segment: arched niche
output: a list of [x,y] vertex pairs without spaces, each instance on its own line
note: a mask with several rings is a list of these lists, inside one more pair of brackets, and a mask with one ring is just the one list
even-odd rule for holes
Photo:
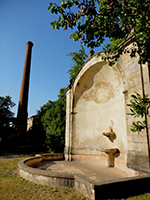
[[[97,155],[106,155],[103,153],[105,149],[110,149],[115,148],[119,149],[120,153],[119,159],[126,160],[127,150],[126,120],[124,94],[123,95],[124,88],[121,74],[116,66],[110,67],[107,62],[100,61],[93,63],[87,63],[82,69],[78,75],[74,84],[72,88],[72,118],[70,128],[71,126],[71,148],[72,154]],[[107,137],[103,135],[103,132],[109,132],[111,127],[115,133],[115,139],[112,141]]]

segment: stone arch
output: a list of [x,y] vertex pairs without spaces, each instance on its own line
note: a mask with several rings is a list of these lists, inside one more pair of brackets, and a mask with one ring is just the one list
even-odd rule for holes
[[[141,164],[137,165],[137,158],[144,160],[143,165],[143,169],[149,171],[146,165],[145,159],[147,159],[147,140],[145,131],[140,134],[134,133],[130,130],[132,123],[135,119],[127,114],[131,111],[127,105],[130,103],[131,95],[137,92],[142,95],[141,82],[140,67],[138,63],[139,58],[138,57],[131,58],[130,55],[125,53],[118,58],[117,61],[113,67],[109,67],[107,62],[102,61],[101,57],[94,55],[87,60],[78,74],[73,85],[70,84],[66,89],[67,94],[66,125],[65,159],[69,160],[89,155],[95,160],[97,155],[101,162],[106,154],[102,152],[105,149],[119,150],[119,157],[117,157],[117,163],[123,163],[116,166],[123,168],[127,165],[129,168],[136,169],[141,169]],[[150,93],[150,87],[148,67],[146,64],[142,66],[143,68],[144,84],[146,93]],[[113,131],[116,135],[115,139],[107,133],[110,129],[108,125],[113,124]]]
[[[74,96],[73,94],[74,98],[73,100],[74,102],[74,108],[78,100],[82,94],[82,93],[91,88],[92,88],[94,82],[93,82],[95,74],[100,70],[101,70],[102,66],[108,63],[104,62],[99,62],[91,66],[82,73],[82,72],[81,70],[81,75],[79,74],[78,80],[75,82],[73,90]],[[86,80],[88,80],[88,83],[86,83]],[[81,88],[82,86],[82,90]]]
[[[127,148],[126,124],[125,113],[125,109],[124,94],[122,93],[124,90],[123,82],[121,74],[116,66],[110,67],[107,62],[99,61],[94,63],[94,62],[84,66],[78,75],[72,89],[73,97],[73,101],[72,108],[73,106],[72,125],[72,153],[75,154],[103,155],[105,154],[101,152],[106,149],[114,148],[118,148],[121,153],[120,156],[121,159],[126,160]],[[101,133],[108,132],[110,127],[109,127],[112,122],[113,124],[113,128],[116,133],[116,138],[114,142],[112,142],[106,137]]]

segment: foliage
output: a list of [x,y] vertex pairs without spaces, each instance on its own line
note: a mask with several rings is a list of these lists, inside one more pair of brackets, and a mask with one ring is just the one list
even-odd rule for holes
[[[137,45],[129,52],[131,57],[135,57],[138,53],[139,57],[139,64],[143,64],[148,63],[150,66],[150,39],[149,35],[150,29],[150,0],[109,0],[62,0],[60,5],[51,2],[48,9],[52,14],[56,14],[58,17],[58,19],[50,23],[53,29],[58,29],[63,28],[63,30],[67,30],[68,28],[75,29],[74,33],[70,37],[75,41],[81,40],[87,47],[93,48],[101,46],[106,38],[110,39],[112,43],[106,45],[103,49],[104,55],[101,54],[103,59],[108,61],[110,66],[112,66],[119,56],[123,53],[124,49],[124,45],[119,43],[128,38]],[[134,107],[134,103],[140,106],[145,105],[145,99],[149,99],[147,96],[143,97],[137,97],[132,101],[130,106],[135,113],[132,112],[131,115],[138,116],[138,109]],[[134,122],[133,123],[132,131],[139,131],[147,127],[146,120],[142,121]],[[144,115],[144,110],[142,110],[142,115]]]
[[[49,151],[58,152],[63,152],[65,143],[65,133],[66,113],[66,99],[65,88],[61,88],[59,92],[58,99],[55,101],[50,101],[50,100],[40,108],[35,116],[34,121],[34,127],[32,131],[32,132],[36,132],[37,136],[42,136],[43,140],[45,138],[47,147]],[[70,70],[68,70],[69,75],[71,80],[74,81],[76,76],[78,72],[82,66],[87,56],[84,50],[83,45],[81,45],[81,49],[77,52],[71,52],[66,56],[71,56],[72,58],[71,60],[73,61],[74,65],[71,66]]]
[[5,96],[7,97],[0,97],[0,138],[4,138],[3,139],[7,137],[6,133],[8,134],[9,131],[8,131],[11,120],[12,121],[14,114],[11,110],[15,105],[15,104],[12,100],[10,96]]
[[[47,145],[47,146],[49,150],[54,149],[52,148],[51,148],[49,143],[51,142],[48,142],[49,135],[48,134],[48,127],[50,123],[56,123],[53,121],[55,116],[54,113],[56,113],[55,108],[55,100],[54,102],[50,100],[47,103],[40,107],[40,108],[37,112],[37,113],[34,118],[34,124],[33,129],[32,131],[34,136],[36,133],[36,138],[37,140],[37,136],[41,141],[41,143],[45,143],[45,140]],[[52,137],[50,140],[51,141]],[[62,90],[61,88],[60,90]],[[55,133],[54,134],[55,136]]]
[[[123,0],[62,0],[60,5],[51,2],[48,9],[53,14],[58,15],[58,19],[50,23],[53,29],[58,29],[63,28],[63,30],[67,30],[68,28],[75,29],[75,31],[70,37],[76,41],[80,40],[88,47],[92,48],[99,47],[104,41],[106,37],[115,40],[122,38],[125,39],[132,33],[133,34],[132,41],[136,41],[138,48],[133,49],[129,54],[134,57],[137,52],[140,57],[139,63],[143,63],[150,62],[150,48],[148,48],[150,44],[150,39],[149,35],[150,29],[150,0],[129,0],[131,1]],[[123,48],[116,49],[117,57],[123,52]],[[109,54],[107,58],[111,61]],[[109,53],[107,51],[107,47],[105,52]]]
[[65,138],[65,124],[66,106],[66,97],[65,93],[64,88],[61,88],[59,93],[58,98],[56,101],[49,101],[41,107],[42,108],[38,111],[36,116],[37,124],[39,123],[41,125],[41,129],[46,132],[46,144],[49,151],[58,152],[63,152],[64,148]]
[[[116,60],[117,60],[122,52],[122,50],[119,45],[121,44],[122,41],[123,43],[124,38],[116,39],[112,39],[112,38],[108,40],[112,43],[110,43],[106,44],[103,48],[104,55],[102,57],[103,60],[108,61],[110,66],[114,65]],[[100,55],[100,54],[101,53],[97,54]]]
[[[141,117],[142,119],[145,115],[146,114],[144,113],[149,114],[150,102],[150,98],[149,100],[148,95],[145,95],[145,96],[143,99],[137,92],[136,95],[132,95],[132,100],[130,100],[130,104],[127,105],[130,107],[130,110],[132,112],[127,114],[135,117],[133,118]],[[146,128],[147,124],[146,125],[146,120],[144,120],[142,121],[132,122],[131,132],[132,131],[134,132],[139,131],[137,132],[141,131],[141,130]]]
[[10,123],[13,122],[14,122],[14,117],[13,119],[14,114],[11,110],[15,105],[15,104],[12,100],[10,96],[6,96],[4,97],[0,97],[0,155],[4,148],[6,148],[9,144],[8,145],[8,140],[10,137],[12,133],[13,135],[14,129],[13,127],[10,127]]
[[74,65],[73,64],[69,70],[68,69],[69,77],[74,83],[74,81],[76,76],[80,69],[84,63],[85,59],[87,58],[87,54],[85,52],[83,45],[81,45],[81,49],[77,52],[71,52],[68,54],[67,55],[67,56],[71,56],[72,58],[71,60],[73,61]]
[[58,101],[57,99],[54,103],[53,101],[53,106],[45,113],[44,120],[44,126],[46,130],[46,134],[47,138],[46,143],[50,151],[57,152],[63,152],[64,148],[65,140],[65,132],[66,106],[66,97],[65,92],[63,87],[61,90],[60,88],[60,92],[58,96]]
[[7,127],[9,126],[9,122],[12,117],[13,119],[14,114],[11,110],[11,108],[15,106],[15,103],[12,101],[10,96],[5,96],[7,97],[0,97],[0,127]]

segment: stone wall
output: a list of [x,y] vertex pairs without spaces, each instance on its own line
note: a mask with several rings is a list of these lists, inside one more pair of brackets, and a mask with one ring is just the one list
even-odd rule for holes
[[34,116],[33,116],[27,119],[27,131],[32,130],[34,123]]
[[[106,150],[117,148],[120,152],[119,156],[115,159],[118,163],[123,161],[125,165],[134,169],[140,157],[144,157],[144,162],[138,164],[140,165],[145,163],[144,169],[146,169],[147,159],[145,159],[148,155],[146,134],[144,130],[140,133],[130,131],[132,123],[135,119],[127,114],[131,111],[127,105],[130,102],[131,94],[137,93],[142,94],[140,67],[138,63],[139,58],[137,57],[131,58],[127,52],[118,59],[113,67],[110,67],[107,62],[102,61],[101,58],[96,55],[92,56],[83,66],[76,78],[74,84],[66,89],[67,93],[67,104],[66,127],[66,135],[65,156],[66,160],[71,159],[71,155],[91,155],[107,157]],[[145,93],[150,93],[149,74],[147,65],[143,65],[143,73],[144,77]],[[115,133],[113,141],[104,135],[103,132],[107,133],[111,131]],[[131,49],[133,48],[133,43],[126,48]]]
[[107,199],[120,199],[129,197],[132,195],[137,195],[142,194],[148,192],[150,192],[150,186],[149,188],[150,180],[150,176],[142,176],[126,178],[116,179],[115,180],[101,181],[101,180],[97,182],[86,177],[79,173],[74,173],[58,172],[43,170],[35,168],[33,167],[38,166],[39,166],[41,161],[47,160],[51,161],[52,160],[60,160],[63,158],[63,154],[47,154],[43,155],[39,155],[35,157],[26,159],[19,162],[18,165],[18,172],[21,177],[29,181],[33,182],[37,184],[45,185],[51,187],[59,187],[74,188],[81,192],[83,194],[90,199],[94,200]]
[[[132,132],[130,129],[133,121],[137,121],[141,119],[136,119],[129,115],[126,114],[130,112],[129,106],[128,108],[127,104],[130,103],[131,98],[131,95],[136,93],[134,92],[136,92],[142,95],[142,86],[141,81],[140,66],[138,63],[139,58],[138,57],[132,58],[128,55],[130,54],[126,54],[122,56],[121,56],[118,61],[118,67],[120,70],[122,77],[123,77],[123,81],[125,92],[124,91],[125,97],[126,120],[127,132],[127,139],[128,149],[127,162],[127,166],[137,170],[147,171],[148,172],[149,171],[148,162],[148,155],[147,138],[145,130],[139,133],[137,132]],[[150,93],[149,70],[147,65],[142,65],[143,69],[144,83],[145,90],[145,94],[150,94]],[[132,48],[132,43],[128,48],[128,49]],[[148,121],[148,124],[150,124],[150,121]]]

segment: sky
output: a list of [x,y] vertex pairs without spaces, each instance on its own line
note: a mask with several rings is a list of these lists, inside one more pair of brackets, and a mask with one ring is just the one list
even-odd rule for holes
[[[70,53],[79,51],[80,47],[80,42],[76,42],[70,39],[71,30],[64,31],[62,30],[53,30],[49,23],[57,19],[57,15],[52,15],[47,9],[51,1],[59,4],[62,0],[0,0],[0,96],[4,97],[8,95],[12,97],[12,101],[16,103],[16,106],[12,109],[16,117],[17,113],[20,92],[22,76],[24,64],[26,48],[26,42],[31,41],[34,45],[32,49],[31,67],[30,76],[28,110],[28,117],[35,115],[42,105],[48,102],[48,100],[54,101],[57,100],[60,88],[66,87],[69,83],[69,75],[67,72],[70,68],[72,63],[71,58],[72,57],[65,55]],[[97,48],[94,53],[101,51],[101,48]],[[86,53],[89,55],[89,49],[85,48]]]

